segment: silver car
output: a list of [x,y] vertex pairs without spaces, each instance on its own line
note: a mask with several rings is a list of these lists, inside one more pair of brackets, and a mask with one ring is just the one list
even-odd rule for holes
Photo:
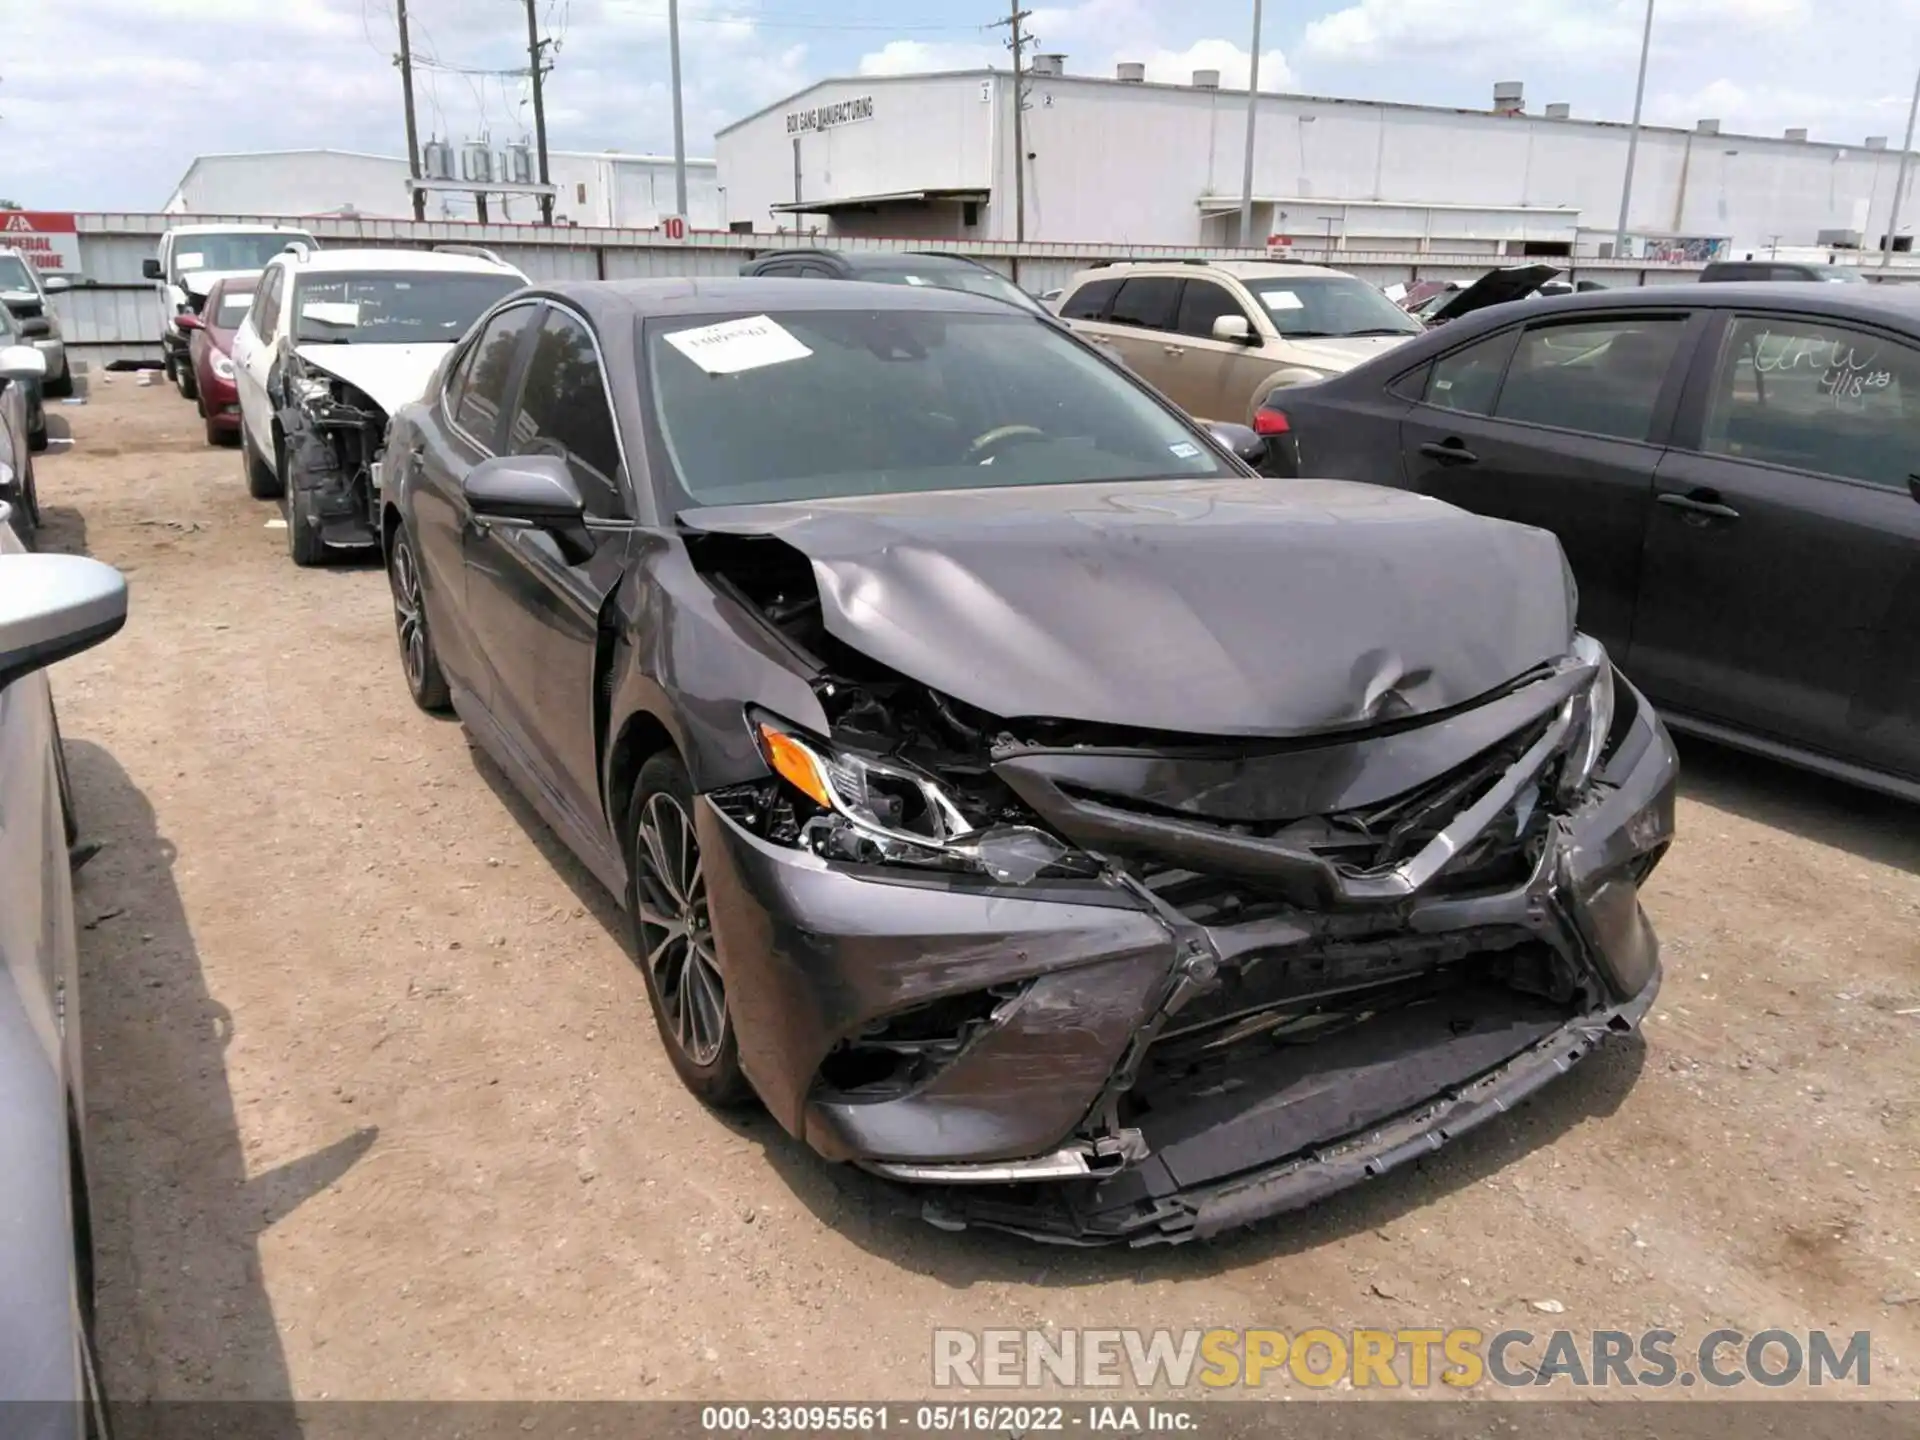
[[0,301],[22,327],[27,339],[46,358],[45,394],[61,399],[75,393],[59,318],[54,312],[48,296],[71,289],[71,281],[62,275],[42,279],[28,257],[15,247],[0,246]]
[[[4,309],[0,309],[0,503],[9,506],[12,530],[23,544],[28,543],[40,521],[32,458],[34,450],[44,447],[44,417],[38,388],[45,374],[45,360],[39,351],[20,342]],[[36,422],[43,438],[37,446],[34,440]]]
[[1,1431],[53,1439],[103,1433],[91,1335],[92,1296],[74,910],[69,866],[70,820],[66,775],[45,668],[110,637],[124,624],[127,600],[124,578],[114,568],[80,556],[28,554],[7,523],[0,523],[0,1047],[0,1297],[0,1411],[9,1416]]

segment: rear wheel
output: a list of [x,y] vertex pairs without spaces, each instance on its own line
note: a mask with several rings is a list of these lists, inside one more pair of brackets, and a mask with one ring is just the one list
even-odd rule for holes
[[68,398],[74,394],[74,383],[71,365],[69,360],[58,377],[48,379],[44,383],[43,394],[53,398]]
[[736,1038],[711,928],[707,886],[693,821],[694,803],[691,780],[677,755],[662,751],[643,764],[630,808],[627,831],[631,874],[629,900],[642,969],[658,1028],[670,1061],[687,1088],[707,1105],[724,1108],[747,1104],[754,1094],[739,1064]]
[[442,713],[450,706],[450,693],[438,661],[426,617],[417,553],[404,523],[393,534],[388,561],[388,573],[394,604],[396,629],[406,683],[416,706],[430,713]]

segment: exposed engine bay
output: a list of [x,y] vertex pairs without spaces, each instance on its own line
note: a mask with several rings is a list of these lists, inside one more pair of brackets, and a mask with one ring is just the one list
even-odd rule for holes
[[388,413],[358,386],[298,358],[291,362],[278,403],[278,416],[288,449],[289,504],[300,504],[326,546],[351,548],[378,545],[379,471],[389,419]]
[[[757,721],[775,777],[713,792],[712,803],[747,833],[869,877],[923,870],[952,886],[1138,908],[1165,931],[1167,960],[1136,1009],[1103,990],[1097,963],[946,992],[864,1017],[831,1040],[809,1088],[809,1118],[826,1117],[845,1156],[889,1177],[938,1187],[924,1214],[942,1226],[988,1225],[1065,1243],[1178,1242],[1299,1203],[1428,1150],[1541,1086],[1607,1035],[1632,1028],[1658,988],[1657,948],[1632,896],[1671,836],[1671,773],[1648,759],[1655,721],[1590,641],[1462,705],[1294,739],[1194,735],[1068,719],[995,715],[889,668],[832,632],[814,559],[774,535],[688,534],[692,563],[718,589],[761,620],[808,670],[830,733],[808,737],[775,720]],[[942,1090],[973,1104],[1050,1084],[1054,1054],[1017,1036],[1035,1014],[1097,1017],[1110,1008],[1102,1081],[1066,1138],[1049,1152],[943,1165],[884,1153],[912,1147],[882,1113],[920,1106],[938,1120]],[[792,783],[786,756],[812,755],[824,788]],[[1624,788],[1643,809],[1623,829],[1609,811]]]

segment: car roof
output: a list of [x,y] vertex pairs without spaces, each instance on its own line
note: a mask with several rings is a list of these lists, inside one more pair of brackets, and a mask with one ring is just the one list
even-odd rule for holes
[[1089,280],[1145,272],[1180,275],[1215,273],[1224,274],[1243,281],[1305,277],[1347,277],[1349,272],[1334,268],[1287,260],[1187,260],[1186,259],[1117,261],[1078,272],[1072,277],[1075,286]]
[[[1716,308],[1763,308],[1866,320],[1891,320],[1911,326],[1920,324],[1920,285],[1893,283],[1858,285],[1816,285],[1801,281],[1741,281],[1710,284],[1688,283],[1662,284],[1536,297],[1492,307],[1466,318],[1490,329],[1517,318],[1600,309]],[[1457,332],[1462,320],[1444,328]]]
[[169,227],[166,233],[173,235],[226,234],[275,234],[284,233],[298,237],[313,238],[310,232],[296,225],[245,223],[220,224],[216,223],[203,223]]
[[890,271],[905,268],[937,269],[942,268],[976,270],[987,268],[966,257],[931,251],[843,251],[824,248],[793,248],[767,252],[756,257],[752,263],[794,258],[808,258],[832,260],[852,270]]
[[517,276],[520,272],[504,262],[469,254],[399,248],[366,248],[362,249],[315,249],[302,256],[295,253],[291,260],[302,274],[409,271],[420,273],[508,274]]
[[970,313],[998,316],[1029,313],[996,298],[930,286],[916,287],[849,281],[833,285],[798,277],[725,276],[611,281],[578,281],[544,285],[538,288],[598,317],[622,313],[638,316],[705,314],[720,311],[804,311],[889,310]]

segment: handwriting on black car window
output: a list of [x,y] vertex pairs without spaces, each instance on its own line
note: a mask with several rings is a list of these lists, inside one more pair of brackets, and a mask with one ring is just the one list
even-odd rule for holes
[[1752,365],[1757,374],[1797,374],[1817,377],[1818,390],[1837,404],[1865,399],[1874,392],[1887,390],[1893,384],[1893,372],[1880,366],[1880,353],[1877,347],[1863,356],[1861,348],[1851,341],[1806,335],[1777,336],[1765,330],[1756,337]]

